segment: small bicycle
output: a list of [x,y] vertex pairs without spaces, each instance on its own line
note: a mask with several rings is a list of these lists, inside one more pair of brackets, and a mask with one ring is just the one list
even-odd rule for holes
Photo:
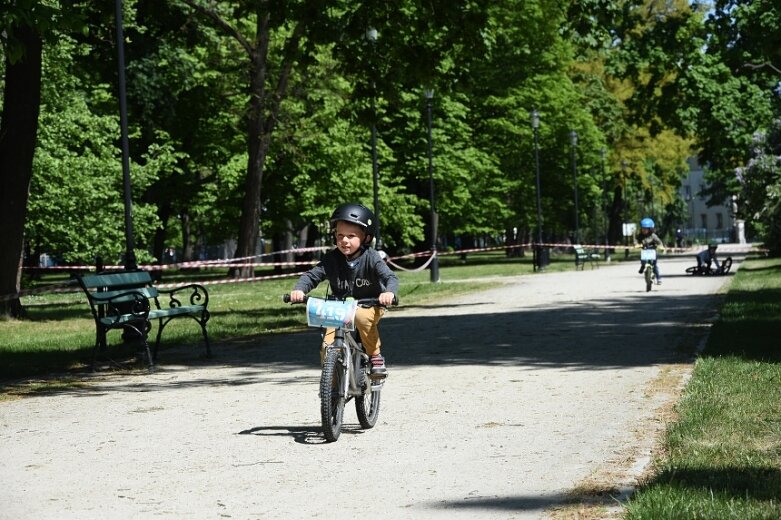
[[647,292],[651,291],[653,285],[656,280],[654,269],[657,258],[657,253],[656,249],[642,249],[640,253],[641,261],[645,261],[645,267],[643,273]]
[[730,272],[733,262],[732,257],[726,257],[721,263],[718,269],[717,268],[709,267],[705,264],[698,266],[693,266],[686,269],[686,274],[711,276],[712,275],[725,275]]
[[[386,376],[374,377],[370,373],[371,363],[353,322],[358,305],[379,306],[378,298],[354,300],[343,300],[306,297],[307,321],[310,327],[336,329],[333,343],[326,345],[320,381],[321,419],[324,434],[327,441],[334,442],[339,438],[342,428],[345,404],[354,398],[358,419],[362,428],[367,429],[373,428],[379,418],[381,391]],[[290,294],[285,294],[282,301],[290,303]]]

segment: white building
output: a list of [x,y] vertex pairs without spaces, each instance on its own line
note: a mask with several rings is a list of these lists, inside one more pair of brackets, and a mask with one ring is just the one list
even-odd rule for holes
[[707,186],[703,169],[694,157],[688,160],[690,170],[680,189],[680,196],[685,201],[687,208],[687,219],[684,223],[683,231],[687,242],[692,243],[705,243],[710,240],[716,240],[722,242],[733,242],[746,243],[745,236],[744,222],[735,218],[737,207],[735,200],[726,200],[721,204],[709,207],[707,203],[708,197],[702,194]]

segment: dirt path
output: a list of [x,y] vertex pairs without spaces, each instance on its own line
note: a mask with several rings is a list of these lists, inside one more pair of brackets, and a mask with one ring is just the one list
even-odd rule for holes
[[581,272],[552,273],[508,279],[503,287],[435,305],[396,308],[382,324],[390,375],[383,394],[381,417],[374,430],[360,431],[351,402],[346,411],[346,427],[338,443],[324,444],[319,425],[317,336],[311,332],[215,346],[216,360],[196,362],[193,348],[163,351],[157,373],[96,375],[88,386],[0,404],[0,519],[204,518],[276,519],[353,517],[361,514],[394,519],[446,518],[543,519],[579,491],[606,491],[608,502],[635,478],[647,460],[653,434],[664,426],[659,414],[671,403],[688,371],[690,354],[704,335],[717,306],[717,293],[727,277],[693,277],[682,274],[692,258],[663,260],[664,285],[646,294],[635,264],[606,266]]

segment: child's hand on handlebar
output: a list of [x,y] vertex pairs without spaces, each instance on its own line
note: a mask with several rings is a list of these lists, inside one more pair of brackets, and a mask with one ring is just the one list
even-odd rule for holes
[[290,292],[290,302],[293,303],[298,303],[303,302],[305,298],[305,293],[302,291],[298,290],[294,290]]
[[392,292],[383,292],[378,296],[378,300],[381,305],[388,307],[392,305],[394,301],[395,297]]

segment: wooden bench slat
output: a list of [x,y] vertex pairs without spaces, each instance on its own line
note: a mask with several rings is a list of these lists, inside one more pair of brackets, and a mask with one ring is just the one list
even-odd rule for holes
[[104,317],[99,320],[103,325],[108,327],[113,326],[133,323],[137,323],[142,320],[137,316],[130,314],[125,315]]
[[159,309],[153,309],[149,311],[149,320],[181,315],[192,314],[197,314],[203,312],[206,308],[202,305],[197,305],[193,306],[174,307]]
[[145,271],[118,273],[102,274],[87,274],[80,277],[84,288],[95,289],[106,287],[139,287],[152,282],[151,275]]
[[[159,293],[155,287],[142,287],[140,288],[128,288],[117,290],[111,290],[99,292],[97,291],[93,291],[89,293],[90,297],[96,300],[96,303],[103,303],[100,301],[113,300],[115,302],[128,301],[133,299],[132,293],[139,293],[148,299],[152,299],[157,298]],[[127,295],[117,299],[113,299],[121,295]]]

